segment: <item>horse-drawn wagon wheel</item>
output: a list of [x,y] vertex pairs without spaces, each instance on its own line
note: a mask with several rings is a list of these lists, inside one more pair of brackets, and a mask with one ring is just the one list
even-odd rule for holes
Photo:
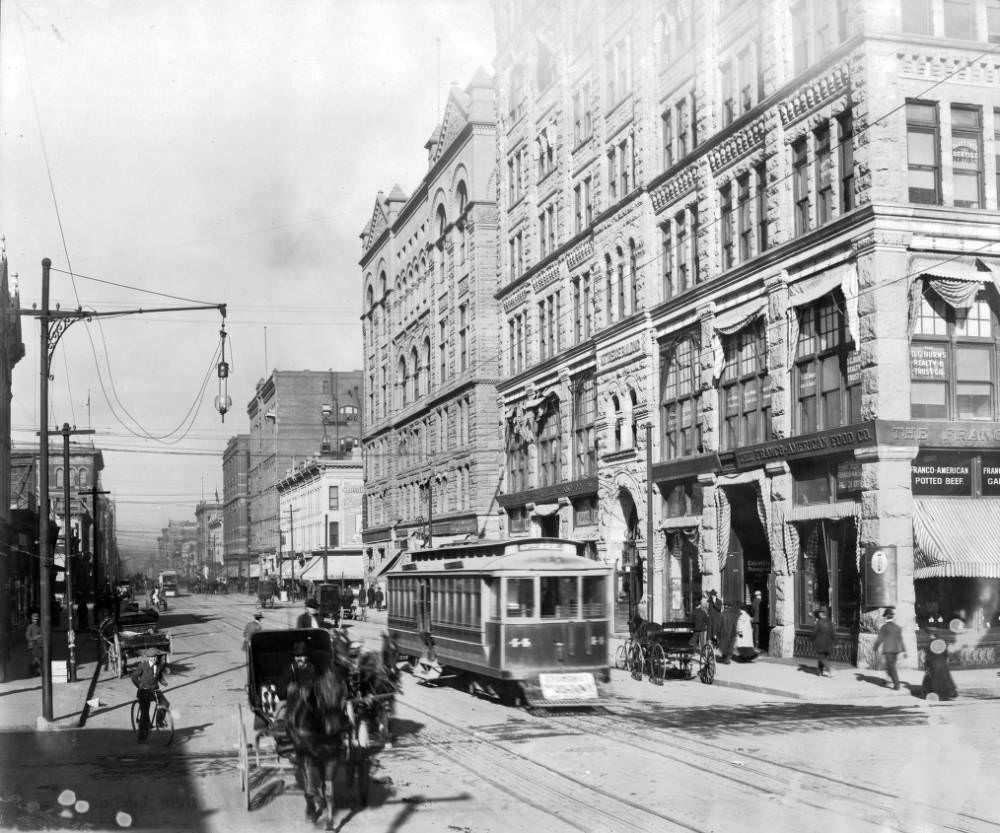
[[649,676],[650,682],[656,685],[662,685],[665,677],[666,663],[666,656],[663,648],[659,643],[654,643],[650,649],[649,662]]
[[638,680],[642,679],[643,672],[645,665],[645,653],[642,647],[639,643],[634,643],[629,654],[629,665],[632,678]]
[[251,802],[251,792],[249,778],[249,766],[248,739],[243,714],[242,704],[238,705],[238,749],[239,759],[238,766],[240,773],[240,781],[243,798],[244,809],[249,811]]
[[711,685],[715,679],[716,669],[716,662],[714,646],[710,644],[702,647],[701,664],[699,672],[699,677],[702,683]]
[[617,646],[615,653],[615,667],[620,670],[628,670],[629,664],[629,642],[622,642]]
[[117,631],[114,635],[112,654],[113,673],[115,677],[123,677],[125,673],[124,650]]

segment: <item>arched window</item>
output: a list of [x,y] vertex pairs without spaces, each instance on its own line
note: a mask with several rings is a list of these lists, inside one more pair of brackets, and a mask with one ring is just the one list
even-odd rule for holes
[[622,449],[622,430],[623,416],[620,401],[618,395],[613,395],[611,400],[612,414],[613,441],[611,445],[616,452]]
[[81,468],[79,471],[79,481],[78,485],[81,487],[85,487],[88,486],[89,477],[87,468]]
[[625,271],[624,254],[620,246],[616,248],[617,258],[617,314],[619,319],[625,318],[626,313],[626,300]]
[[423,394],[429,392],[431,384],[431,345],[429,337],[425,337],[423,346],[424,372],[425,370],[424,380],[425,378]]
[[439,205],[436,212],[437,226],[437,236],[439,240],[443,238],[446,232],[448,223],[447,222],[446,213],[443,205]]
[[631,238],[628,245],[629,247],[629,282],[631,290],[631,309],[633,313],[639,309],[638,288],[637,254],[635,241]]
[[632,439],[631,444],[634,448],[637,443],[638,433],[639,429],[638,418],[636,414],[637,408],[637,395],[634,389],[629,388],[629,394],[631,421]]
[[420,394],[420,364],[416,347],[411,350],[409,362],[412,369],[411,377],[409,387],[409,397],[410,401],[415,401]]
[[373,306],[374,302],[374,293],[372,287],[369,285],[367,289],[366,298],[366,304],[369,309]]
[[407,403],[406,392],[407,376],[405,359],[401,356],[398,362],[396,384],[397,394],[396,398],[397,402],[397,407],[404,407]]
[[606,278],[605,295],[606,317],[605,326],[610,325],[614,320],[614,277],[612,261],[610,254],[605,256]]
[[61,467],[57,467],[55,471],[55,484],[56,488],[62,488],[64,485],[64,469]]

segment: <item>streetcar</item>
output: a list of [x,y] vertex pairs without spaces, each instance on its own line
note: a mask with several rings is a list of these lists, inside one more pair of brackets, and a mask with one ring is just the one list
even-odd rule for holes
[[159,573],[157,582],[161,589],[162,594],[166,597],[177,596],[178,583],[177,572],[173,570],[166,570]]
[[410,561],[388,572],[388,631],[402,655],[408,656],[415,675],[429,682],[442,678],[462,680],[470,691],[485,691],[508,703],[550,707],[592,705],[601,697],[596,683],[609,681],[609,658],[611,568],[581,555],[583,543],[557,538],[526,538],[497,541],[484,541],[413,551]]

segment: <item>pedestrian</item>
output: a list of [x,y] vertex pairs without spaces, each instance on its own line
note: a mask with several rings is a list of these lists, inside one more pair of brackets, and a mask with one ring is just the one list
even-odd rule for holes
[[245,650],[248,646],[253,635],[259,632],[263,629],[262,622],[263,614],[259,611],[253,614],[253,618],[248,622],[243,631],[243,641]]
[[319,608],[315,599],[310,597],[306,599],[304,612],[299,615],[296,621],[296,628],[300,629],[307,628],[318,628],[322,627],[319,617]]
[[693,631],[690,645],[700,652],[709,642],[709,630],[710,626],[709,607],[709,602],[707,596],[702,596],[699,601],[698,605],[693,612]]
[[375,599],[376,593],[374,584],[370,584],[367,589],[368,606],[374,609],[375,603]]
[[753,661],[760,653],[753,641],[753,627],[751,619],[750,606],[744,604],[740,609],[736,627],[736,638],[734,658],[740,661],[746,662]]
[[384,609],[384,594],[380,585],[376,591],[375,595],[375,599],[376,607],[379,611]]
[[814,616],[816,620],[813,641],[817,657],[817,671],[820,676],[833,677],[832,669],[829,665],[829,658],[834,646],[834,629],[825,609],[820,608],[814,611]]
[[880,647],[886,663],[886,670],[894,690],[900,690],[900,683],[897,668],[897,658],[900,653],[906,656],[905,648],[900,627],[894,622],[894,608],[885,608],[884,614],[885,622],[881,627],[873,647],[873,653],[877,655]]
[[723,604],[715,589],[709,591],[708,607],[709,623],[709,635],[713,645],[718,646],[722,628],[722,616]]
[[734,651],[737,634],[737,624],[740,612],[738,607],[730,601],[725,601],[721,619],[720,640],[720,662],[724,664],[730,663]]
[[949,700],[957,697],[957,689],[948,664],[948,652],[946,640],[938,636],[930,642],[925,659],[925,672],[922,683],[922,687],[925,699],[930,700]]
[[760,623],[762,604],[762,594],[760,590],[755,590],[751,601],[749,614],[752,627],[752,639],[754,648],[760,648],[760,643],[759,635],[760,629]]
[[36,676],[41,673],[41,665],[43,660],[42,631],[40,623],[40,611],[33,610],[30,615],[30,620],[25,631],[26,646],[30,664],[30,676]]

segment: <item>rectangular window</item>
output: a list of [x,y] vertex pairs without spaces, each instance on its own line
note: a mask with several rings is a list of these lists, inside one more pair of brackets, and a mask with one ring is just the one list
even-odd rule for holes
[[664,169],[670,168],[674,164],[673,143],[674,139],[673,134],[673,115],[672,110],[668,109],[661,114],[662,146],[662,162]]
[[528,513],[525,507],[513,507],[507,510],[509,525],[509,531],[512,533],[523,533],[528,531],[529,525]]
[[799,330],[793,379],[797,407],[795,416],[796,432],[800,434],[810,433],[860,421],[860,371],[857,354],[846,330],[846,323],[840,311],[844,303],[829,295],[798,312]]
[[579,344],[582,340],[582,318],[583,310],[581,305],[582,301],[580,278],[574,278],[572,282],[573,292],[572,304],[573,308],[573,327],[574,343]]
[[590,496],[573,500],[573,521],[575,527],[597,525],[599,516],[598,513],[598,500],[596,496]]
[[989,43],[1000,43],[1000,1],[996,0],[989,0],[986,11],[987,33],[987,39]]
[[607,160],[608,158],[608,183],[609,205],[614,204],[618,198],[617,187],[615,150],[614,148],[608,152]]
[[335,485],[330,485],[328,488],[328,509],[333,510],[339,510],[339,486]]
[[546,208],[547,220],[548,246],[548,250],[551,254],[557,248],[556,207],[554,202]]
[[952,129],[952,156],[954,203],[956,207],[984,208],[984,178],[982,144],[982,114],[978,107],[958,105],[953,105],[951,109]]
[[677,160],[679,161],[688,155],[689,132],[689,126],[687,116],[687,105],[686,100],[682,99],[675,104],[675,126],[677,138]]
[[795,231],[796,235],[802,235],[810,229],[809,217],[808,163],[807,148],[807,142],[804,137],[791,144],[792,154],[794,213]]
[[755,79],[753,64],[753,52],[751,47],[747,45],[738,55],[737,62],[737,82],[739,86],[740,103],[739,108],[741,114],[748,112],[754,105],[753,94]]
[[580,479],[597,475],[597,445],[595,423],[597,411],[597,391],[595,374],[592,372],[575,378],[572,385],[573,395],[573,443],[574,467],[573,478]]
[[900,0],[902,31],[910,34],[933,35],[933,0]]
[[661,456],[663,460],[672,460],[701,453],[700,375],[699,346],[693,338],[687,337],[671,345],[666,345],[661,356]]
[[631,155],[629,151],[629,143],[626,139],[619,144],[619,175],[621,196],[623,197],[629,192],[631,185]]
[[815,176],[817,224],[822,225],[830,221],[833,214],[833,190],[831,172],[832,165],[829,126],[825,123],[814,133],[815,143],[815,157],[814,164]]
[[609,110],[616,101],[615,82],[615,60],[613,50],[608,50],[605,55],[606,102],[606,106]]
[[516,370],[515,329],[514,319],[512,318],[508,320],[508,333],[509,355],[508,367],[510,374],[514,374]]
[[447,377],[446,366],[447,349],[446,328],[446,322],[443,321],[439,323],[439,383],[443,383]]
[[752,241],[754,232],[751,220],[750,174],[745,174],[737,178],[737,230],[739,245],[739,262],[745,262],[750,259],[752,250]]
[[809,59],[808,50],[810,28],[808,18],[808,5],[806,0],[800,0],[791,8],[792,27],[793,72],[797,74],[802,72],[807,68]]
[[584,191],[584,203],[585,221],[587,228],[593,223],[593,207],[592,198],[591,177],[587,176],[583,181]]
[[671,236],[671,223],[668,221],[660,225],[661,245],[661,256],[663,299],[668,300],[677,292],[674,285],[673,262],[673,250]]
[[727,184],[719,190],[720,212],[721,269],[726,270],[731,268],[734,263],[733,240],[733,219],[732,188],[731,184]]
[[734,449],[740,446],[762,442],[770,438],[770,382],[766,370],[766,347],[763,324],[759,321],[724,340],[725,363],[720,382],[720,403],[723,425],[722,440],[724,449]]
[[767,186],[766,165],[762,163],[755,167],[756,198],[755,205],[757,228],[757,252],[761,253],[768,249],[768,220],[766,190]]
[[731,61],[727,61],[720,67],[720,82],[722,126],[725,127],[731,124],[735,117],[735,94],[734,90],[735,84],[733,76],[733,65]]
[[581,281],[582,285],[582,296],[583,314],[582,318],[583,326],[583,339],[589,339],[593,330],[592,321],[593,315],[591,305],[591,281],[590,272],[583,273]]
[[545,304],[544,300],[537,303],[539,350],[539,359],[543,360],[547,358],[548,354],[547,335],[548,331],[546,326],[545,315]]
[[573,93],[573,100],[572,104],[573,110],[573,126],[574,146],[579,145],[583,138],[582,117],[581,92],[578,90]]
[[940,160],[940,141],[937,103],[910,100],[906,104],[907,130],[908,187],[908,201],[914,203],[941,205]]
[[538,215],[539,244],[540,258],[544,258],[547,253],[548,236],[546,232],[546,214],[544,210]]
[[838,146],[838,163],[840,180],[839,195],[840,202],[839,207],[842,214],[855,208],[854,182],[853,121],[852,111],[848,110],[840,115],[837,119],[839,133]]
[[692,286],[700,282],[701,278],[698,238],[699,240],[699,217],[697,203],[690,208],[690,233],[689,237],[690,257],[690,280]]
[[336,521],[330,521],[328,524],[328,538],[327,545],[331,548],[336,548],[340,546],[339,529],[340,524]]
[[682,211],[676,215],[674,220],[675,236],[676,270],[676,279],[675,288],[678,293],[684,292],[693,285],[689,280],[689,250],[687,234],[686,212]]
[[459,371],[464,373],[468,368],[468,341],[467,337],[468,329],[468,320],[467,322],[468,306],[464,304],[459,307]]
[[944,19],[945,37],[968,40],[975,40],[975,20],[973,4],[968,0],[944,0],[943,6],[944,10]]

